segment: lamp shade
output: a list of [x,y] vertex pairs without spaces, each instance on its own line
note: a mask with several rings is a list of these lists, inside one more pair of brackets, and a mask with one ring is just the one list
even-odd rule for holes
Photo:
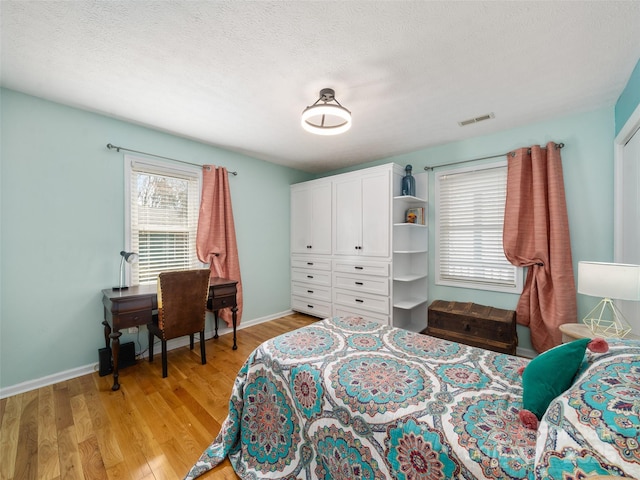
[[578,293],[596,297],[623,300],[640,301],[640,265],[611,263],[589,262],[580,261],[578,265]]

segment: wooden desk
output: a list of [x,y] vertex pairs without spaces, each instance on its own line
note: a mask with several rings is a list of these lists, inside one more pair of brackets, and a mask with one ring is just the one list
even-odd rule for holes
[[[157,285],[142,285],[140,286],[132,286],[125,290],[115,291],[111,288],[102,290],[104,310],[104,334],[106,347],[111,349],[113,364],[113,371],[114,383],[111,390],[118,390],[120,386],[118,368],[121,330],[150,323],[157,308]],[[233,325],[233,350],[237,349],[236,338],[237,316],[237,281],[217,277],[210,280],[209,296],[206,308],[213,312],[215,321],[215,333],[214,338],[218,338],[218,311],[224,308],[231,308]]]

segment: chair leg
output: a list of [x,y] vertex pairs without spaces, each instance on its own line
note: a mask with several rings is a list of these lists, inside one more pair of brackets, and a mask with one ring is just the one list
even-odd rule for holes
[[194,348],[194,334],[192,334],[194,333],[190,334],[190,350],[193,350]]
[[200,332],[200,337],[201,357],[201,361],[203,365],[206,364],[206,356],[205,339],[204,330]]
[[153,333],[149,330],[148,337],[148,346],[149,354],[148,359],[149,357],[149,362],[153,362],[154,348],[154,337]]
[[167,347],[166,340],[162,340],[162,377],[165,378],[167,377]]

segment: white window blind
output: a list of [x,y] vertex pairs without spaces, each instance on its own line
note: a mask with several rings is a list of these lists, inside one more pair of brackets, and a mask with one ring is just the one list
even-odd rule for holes
[[439,173],[436,178],[436,284],[519,293],[522,289],[522,274],[520,269],[510,264],[504,255],[502,241],[506,188],[507,166],[505,163]]
[[139,254],[139,261],[131,266],[131,285],[155,283],[160,272],[200,268],[202,264],[198,261],[195,247],[199,207],[200,185],[200,173],[198,169],[176,167],[149,160],[141,160],[129,158],[129,197],[128,206],[130,231],[128,249]]

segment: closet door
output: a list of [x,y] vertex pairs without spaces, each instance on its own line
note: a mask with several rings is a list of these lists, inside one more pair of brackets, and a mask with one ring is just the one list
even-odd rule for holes
[[341,176],[334,181],[334,201],[333,205],[334,211],[334,236],[333,253],[337,255],[360,255],[362,244],[362,192],[361,179],[359,174]]
[[[617,239],[618,251],[616,257],[616,262],[634,264],[640,264],[640,130],[638,130],[624,146],[622,152],[622,158],[618,165],[621,170],[617,175],[618,181],[617,187],[622,190],[618,193],[619,197],[617,217],[620,221],[618,232],[619,238]],[[633,327],[633,333],[640,335],[640,302],[620,301],[618,305],[626,318]]]

